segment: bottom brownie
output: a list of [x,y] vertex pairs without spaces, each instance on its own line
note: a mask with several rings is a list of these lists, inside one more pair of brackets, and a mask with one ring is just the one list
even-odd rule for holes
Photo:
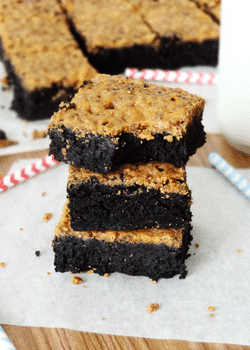
[[181,229],[150,229],[131,231],[86,231],[84,232],[71,230],[69,218],[66,207],[55,231],[55,237],[53,241],[53,248],[55,255],[54,263],[56,272],[81,272],[92,270],[101,275],[107,273],[118,272],[130,275],[139,276],[146,276],[156,281],[161,278],[170,278],[176,275],[180,275],[180,278],[185,278],[187,274],[187,270],[185,264],[185,260],[188,256],[188,247],[192,239],[190,231],[191,227],[190,223],[186,223],[185,227]]

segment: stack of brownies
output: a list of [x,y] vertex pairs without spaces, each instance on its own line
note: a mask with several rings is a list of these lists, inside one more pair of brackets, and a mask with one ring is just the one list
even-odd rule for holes
[[85,81],[70,103],[61,103],[59,111],[53,115],[48,129],[51,140],[50,153],[54,155],[55,159],[70,164],[67,188],[67,200],[56,228],[53,243],[56,271],[82,272],[92,270],[102,275],[107,273],[118,272],[133,275],[147,276],[154,280],[161,278],[169,278],[179,274],[182,279],[187,273],[185,262],[192,237],[191,232],[191,194],[186,181],[185,166],[189,158],[205,141],[205,133],[201,122],[205,101],[201,98],[179,89],[168,88],[118,76],[100,74],[91,80]]

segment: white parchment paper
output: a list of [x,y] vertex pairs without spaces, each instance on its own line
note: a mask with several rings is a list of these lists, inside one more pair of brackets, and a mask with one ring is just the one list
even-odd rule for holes
[[[193,240],[187,264],[189,275],[182,281],[178,277],[168,280],[161,279],[153,285],[147,277],[132,277],[116,273],[107,278],[94,274],[83,273],[77,275],[83,278],[84,284],[73,285],[71,273],[54,273],[52,246],[53,232],[66,199],[67,165],[61,164],[0,194],[0,262],[5,262],[5,267],[0,269],[0,323],[28,326],[60,327],[91,332],[168,339],[178,339],[196,341],[233,343],[250,345],[250,279],[249,275],[250,257],[250,203],[213,169],[187,167],[188,182],[193,194]],[[156,313],[146,314],[146,306],[151,303],[158,303],[160,307]],[[44,222],[43,217],[46,212],[51,212],[53,216],[50,221]],[[250,169],[241,170],[242,175],[250,181]],[[21,161],[12,170],[18,169],[31,161]],[[208,306],[215,306],[214,317],[210,317]],[[38,250],[42,253],[38,258],[34,253]]]
[[[32,133],[34,129],[39,130],[46,129],[49,123],[49,119],[38,121],[31,121],[24,123],[23,119],[19,118],[13,110],[10,110],[11,102],[13,98],[13,94],[10,90],[9,92],[3,90],[1,80],[6,74],[2,62],[0,62],[0,128],[6,132],[8,138],[15,140],[19,143],[14,146],[10,146],[6,148],[0,148],[0,156],[3,155],[12,154],[22,152],[45,149],[49,147],[49,138],[34,140],[32,138]],[[206,99],[206,106],[204,111],[203,122],[206,132],[219,132],[219,128],[217,114],[217,85],[209,86],[210,85],[190,84],[184,84],[156,82],[150,82],[153,83],[173,87],[179,87],[193,94],[197,94]],[[197,67],[193,68],[185,68],[181,69],[184,71],[188,70],[193,71],[213,72],[217,73],[217,68],[201,67]]]

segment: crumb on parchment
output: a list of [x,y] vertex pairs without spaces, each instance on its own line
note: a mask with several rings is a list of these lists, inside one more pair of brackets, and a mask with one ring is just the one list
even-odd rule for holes
[[36,130],[35,128],[32,133],[32,138],[33,140],[38,139],[45,138],[47,135],[47,133],[45,129],[43,129],[40,131]]
[[3,262],[1,262],[0,265],[0,267],[4,268],[5,267],[5,263]]
[[211,312],[215,311],[215,307],[213,306],[209,306],[208,309],[209,312]]
[[92,270],[88,270],[89,275],[90,274],[93,274],[94,272],[94,270],[90,269]]
[[109,277],[109,273],[105,273],[104,276],[105,277]]
[[150,283],[152,284],[156,284],[156,281],[155,280],[151,280]]
[[78,276],[74,276],[72,279],[72,283],[75,284],[79,284],[83,283],[83,282],[82,278]]
[[240,249],[236,249],[237,252],[242,252],[242,250]]
[[199,245],[198,243],[197,243],[195,243],[195,247],[197,247],[198,249]]
[[51,213],[45,213],[43,219],[45,222],[46,222],[51,219],[52,215]]
[[148,305],[147,308],[147,313],[149,314],[158,310],[159,308],[159,304],[157,303],[152,303]]

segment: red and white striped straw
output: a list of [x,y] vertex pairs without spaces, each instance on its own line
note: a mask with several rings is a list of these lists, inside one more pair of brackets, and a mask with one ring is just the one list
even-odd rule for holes
[[124,73],[125,76],[131,78],[144,80],[161,81],[170,82],[185,83],[204,84],[213,85],[218,83],[218,75],[215,73],[192,72],[188,71],[186,72],[175,70],[177,71],[170,71],[155,69],[154,70],[148,69],[144,69],[140,71],[136,69],[131,68],[127,68]]
[[55,160],[53,155],[49,156],[43,157],[42,158],[35,162],[34,162],[27,166],[22,168],[19,170],[9,174],[7,176],[0,178],[0,192],[1,192],[5,191],[14,186],[43,171],[54,166],[59,163],[59,162]]

